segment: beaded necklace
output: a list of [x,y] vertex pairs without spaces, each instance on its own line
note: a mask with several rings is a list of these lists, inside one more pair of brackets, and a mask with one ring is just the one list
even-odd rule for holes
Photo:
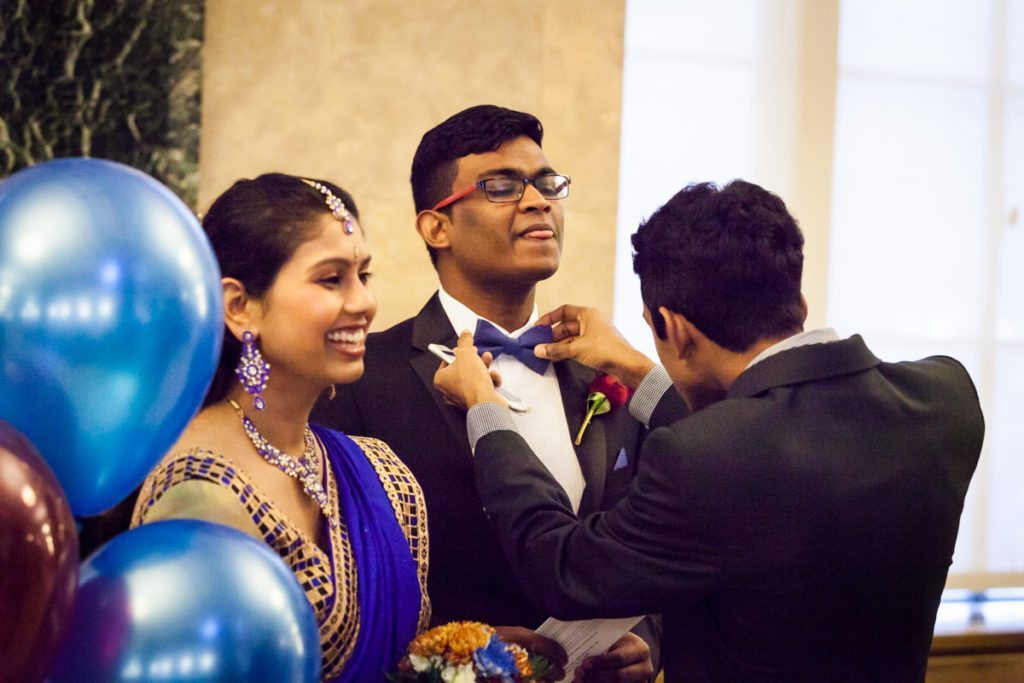
[[327,493],[322,484],[321,476],[323,463],[312,432],[307,424],[305,428],[305,446],[302,457],[296,458],[281,451],[268,442],[259,432],[253,422],[244,413],[240,406],[232,399],[226,400],[241,418],[244,430],[257,451],[266,461],[301,483],[305,494],[317,503],[332,529],[338,527],[337,515],[330,510]]

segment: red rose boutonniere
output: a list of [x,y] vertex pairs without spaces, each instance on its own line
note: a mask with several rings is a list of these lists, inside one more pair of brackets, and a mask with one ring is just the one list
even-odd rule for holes
[[574,444],[579,446],[585,431],[594,416],[604,414],[627,403],[632,394],[632,390],[610,375],[602,373],[597,376],[588,387],[589,394],[586,402],[587,412],[585,418],[578,432]]

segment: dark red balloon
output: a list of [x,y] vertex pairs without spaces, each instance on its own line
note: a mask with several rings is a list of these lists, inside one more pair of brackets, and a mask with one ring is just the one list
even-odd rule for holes
[[29,441],[5,421],[0,420],[0,616],[0,681],[37,681],[42,680],[69,624],[78,579],[78,537],[70,506],[56,477]]

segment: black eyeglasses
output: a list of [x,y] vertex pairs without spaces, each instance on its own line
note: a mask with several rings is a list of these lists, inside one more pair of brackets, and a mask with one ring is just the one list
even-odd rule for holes
[[482,179],[455,192],[435,205],[432,210],[436,211],[450,205],[467,196],[477,189],[483,190],[488,200],[495,203],[507,203],[518,202],[523,196],[527,185],[531,183],[546,200],[562,199],[568,196],[571,180],[569,176],[554,174],[547,174],[531,178],[498,177]]

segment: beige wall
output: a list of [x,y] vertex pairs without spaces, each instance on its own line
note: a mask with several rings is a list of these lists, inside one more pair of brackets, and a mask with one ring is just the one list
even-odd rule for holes
[[270,171],[315,175],[337,181],[355,196],[368,231],[375,262],[374,287],[381,305],[375,329],[382,329],[415,313],[436,286],[436,279],[416,230],[408,177],[412,155],[423,132],[455,112],[474,104],[491,103],[532,112],[546,127],[545,152],[556,168],[573,176],[572,196],[567,200],[565,252],[560,272],[538,290],[541,311],[565,301],[597,305],[611,313],[619,156],[624,0],[525,2],[486,0],[207,0],[203,73],[200,208],[204,208],[236,179]]

